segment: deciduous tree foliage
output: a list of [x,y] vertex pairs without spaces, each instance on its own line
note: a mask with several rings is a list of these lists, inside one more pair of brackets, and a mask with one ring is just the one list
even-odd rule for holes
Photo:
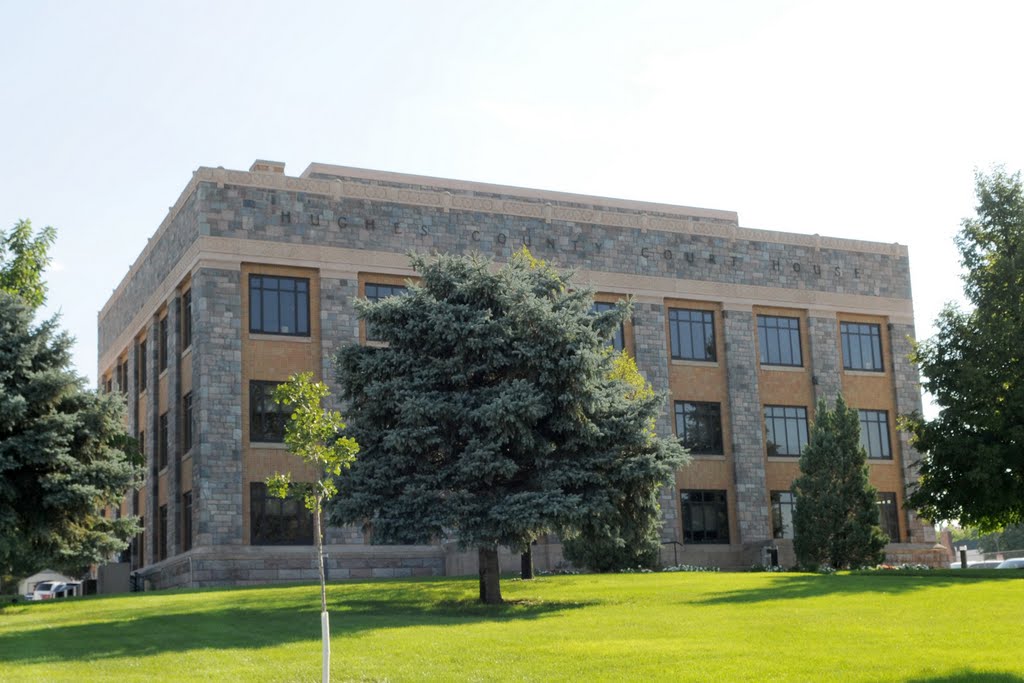
[[794,548],[798,562],[809,569],[825,565],[836,569],[875,565],[883,560],[887,536],[880,530],[875,488],[869,484],[867,456],[860,442],[860,425],[857,411],[847,406],[843,398],[838,396],[834,410],[829,410],[825,400],[819,401],[807,445],[800,459],[801,476],[794,482],[792,489],[795,496],[794,522]]
[[55,318],[33,327],[33,309],[21,298],[0,289],[0,566],[17,576],[50,566],[76,575],[89,563],[100,562],[124,548],[139,529],[135,518],[107,519],[99,514],[104,505],[117,505],[127,491],[140,483],[142,469],[133,442],[124,434],[124,399],[115,395],[99,395],[85,389],[85,380],[71,370],[71,337],[59,331]]
[[[333,523],[371,522],[376,542],[418,543],[454,536],[463,547],[477,547],[481,562],[481,600],[501,602],[497,557],[498,545],[519,549],[546,532],[579,533],[590,520],[614,520],[618,505],[629,495],[647,499],[686,457],[675,439],[658,439],[649,427],[665,405],[664,397],[652,395],[629,397],[630,385],[610,375],[611,358],[603,344],[626,314],[626,308],[594,315],[590,291],[572,288],[568,278],[522,251],[495,272],[485,260],[463,257],[411,258],[423,279],[404,296],[356,304],[360,314],[387,346],[351,346],[338,352],[338,381],[348,403],[349,429],[362,446],[361,457],[343,479],[331,514]],[[638,503],[646,515],[657,510]]]
[[51,260],[47,253],[56,238],[56,231],[48,226],[42,229],[38,235],[34,235],[30,220],[18,220],[10,232],[0,232],[0,289],[20,296],[32,307],[39,307],[45,300],[46,286],[41,273]]
[[933,520],[954,519],[986,531],[1024,522],[1024,194],[1019,173],[1010,175],[1000,169],[989,175],[976,175],[977,216],[964,220],[956,241],[961,257],[965,294],[974,308],[965,312],[950,303],[937,319],[937,335],[915,347],[913,359],[920,367],[924,386],[940,409],[934,421],[915,415],[905,422],[915,448],[922,453],[919,484],[908,500],[925,518]]
[[291,472],[284,474],[276,473],[267,480],[268,490],[277,497],[286,498],[291,490],[303,497],[305,505],[313,514],[320,585],[323,659],[322,670],[322,682],[330,681],[330,637],[326,598],[325,574],[324,570],[322,513],[324,506],[337,492],[335,480],[354,460],[360,446],[353,438],[343,435],[346,426],[340,413],[323,407],[322,401],[330,395],[329,389],[323,382],[315,381],[311,372],[295,374],[275,389],[273,397],[276,403],[290,406],[291,412],[284,439],[289,450],[317,472],[313,482],[292,482]]

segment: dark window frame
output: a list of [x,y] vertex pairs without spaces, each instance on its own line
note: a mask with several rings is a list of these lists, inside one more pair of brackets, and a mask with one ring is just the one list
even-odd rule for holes
[[[670,354],[672,359],[706,362],[717,362],[717,342],[715,330],[715,320],[714,311],[701,309],[669,308],[669,328]],[[690,352],[687,356],[685,341],[689,340]],[[698,337],[700,342],[701,354],[696,352]],[[695,335],[695,328],[699,328],[699,333]]]
[[147,340],[144,339],[139,342],[138,352],[139,356],[138,364],[139,380],[139,391],[141,392],[147,390],[148,380],[147,344]]
[[[809,435],[808,412],[806,406],[770,405],[765,405],[763,412],[765,431],[765,443],[768,457],[799,457],[809,441]],[[778,426],[781,421],[786,442],[782,443],[770,437],[778,436]],[[796,443],[791,443],[791,422],[796,431]],[[779,446],[784,446],[785,450],[780,449]],[[792,450],[795,445],[796,453]]]
[[[249,439],[251,443],[283,443],[286,425],[291,413],[291,408],[282,404],[275,403],[272,396],[274,389],[284,382],[259,380],[249,380]],[[265,407],[269,410],[259,410]]]
[[[858,413],[860,424],[861,444],[864,448],[869,460],[892,460],[893,456],[889,427],[888,414],[887,410],[859,409]],[[880,448],[876,451],[874,447],[875,443]]]
[[191,288],[183,292],[181,300],[181,321],[180,319],[182,341],[181,346],[183,351],[191,347],[192,341],[192,295]]
[[728,498],[726,490],[682,489],[680,495],[684,543],[695,544],[730,544],[728,509]]
[[193,402],[193,396],[192,392],[188,392],[182,398],[182,433],[181,437],[182,447],[182,453],[188,453],[191,449],[193,445],[194,427]]
[[[249,274],[249,333],[254,334],[262,334],[298,337],[311,337],[311,284],[309,278],[258,274]],[[289,310],[281,305],[285,298],[292,298],[289,322],[294,323],[294,331],[281,331],[287,326],[282,324],[282,312]],[[274,312],[276,324],[266,320],[268,310],[277,308]],[[268,298],[271,292],[275,295],[276,307]],[[291,289],[281,287],[285,283],[290,283]]]
[[166,315],[159,320],[158,327],[158,366],[161,373],[168,369],[169,341],[168,316]]
[[[620,322],[617,329],[613,335],[606,343],[616,352],[621,352],[625,350],[625,329],[624,322]],[[593,302],[592,310],[596,313],[601,313],[617,309],[618,304],[610,302],[600,301]]]
[[192,490],[182,493],[181,522],[179,529],[182,552],[192,549]]
[[[795,495],[790,491],[770,491],[773,539],[794,539],[793,517],[796,505]],[[789,525],[786,524],[784,510],[788,509]]]
[[[804,367],[802,352],[802,339],[801,322],[799,317],[793,317],[763,314],[758,314],[757,322],[760,362],[761,366],[798,367]],[[786,341],[787,352],[783,351],[783,340]],[[795,353],[796,359],[795,363],[791,359]],[[787,353],[790,360],[786,361]],[[794,348],[794,333],[796,342]]]
[[[684,447],[688,448],[693,455],[724,455],[724,443],[722,429],[721,404],[717,402],[687,401],[675,401],[674,408],[676,435]],[[691,434],[690,420],[704,424],[709,437],[701,443],[696,442],[700,434],[695,435]]]
[[[364,298],[369,301],[376,302],[392,296],[403,296],[407,294],[409,289],[407,285],[400,285],[370,282],[366,282],[363,287]],[[384,341],[372,331],[367,321],[364,321],[365,336],[365,340],[369,342],[378,342]]]
[[157,540],[157,561],[165,560],[168,556],[168,506],[165,504],[158,507]]
[[158,471],[162,470],[167,467],[168,463],[169,447],[169,413],[165,412],[158,417],[157,467]]
[[313,545],[315,536],[312,513],[306,508],[301,497],[294,495],[282,500],[269,494],[265,482],[250,482],[250,545]]
[[879,511],[879,527],[890,537],[890,543],[900,543],[899,524],[899,509],[895,492],[876,492],[876,501]]
[[[874,323],[865,323],[840,321],[840,333],[843,358],[843,369],[848,370],[881,373],[885,371],[881,339],[881,325]],[[865,363],[865,339],[870,357],[870,365]]]

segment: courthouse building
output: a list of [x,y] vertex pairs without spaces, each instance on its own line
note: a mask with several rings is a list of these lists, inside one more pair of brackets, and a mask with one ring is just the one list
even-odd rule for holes
[[[902,505],[917,457],[897,425],[897,416],[921,408],[917,372],[907,359],[914,331],[908,254],[906,246],[742,228],[735,212],[588,196],[375,171],[314,163],[299,177],[287,176],[281,163],[256,161],[248,172],[200,167],[99,314],[99,370],[102,388],[127,394],[130,429],[138,434],[147,458],[147,481],[117,512],[143,516],[145,531],[130,547],[130,562],[154,587],[314,579],[311,520],[300,503],[269,498],[263,481],[277,470],[303,478],[302,464],[284,449],[282,413],[269,397],[274,385],[305,369],[334,384],[333,355],[344,344],[369,343],[352,301],[400,294],[411,277],[407,252],[479,253],[502,262],[525,244],[538,257],[576,272],[604,304],[631,295],[634,313],[613,342],[633,355],[649,382],[669,396],[659,430],[678,435],[694,456],[662,494],[664,561],[741,568],[762,560],[766,548],[778,548],[784,565],[792,562],[792,484],[818,398],[841,394],[858,410],[883,527],[892,540],[886,551],[892,561],[936,561],[934,530]],[[472,570],[471,561],[448,542],[422,546],[373,546],[361,527],[327,529],[329,578],[454,574]],[[561,559],[557,538],[539,543],[534,555],[542,566]]]

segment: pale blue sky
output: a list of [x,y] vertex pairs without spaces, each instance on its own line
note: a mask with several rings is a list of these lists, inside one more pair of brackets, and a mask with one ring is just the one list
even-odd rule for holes
[[958,262],[952,239],[961,218],[973,213],[973,169],[1001,163],[1011,170],[1023,168],[1020,26],[1024,26],[1024,3],[1012,2],[376,2],[0,2],[0,132],[0,225],[8,229],[20,216],[60,230],[50,282],[50,306],[77,338],[76,364],[94,383],[96,374],[96,315],[199,165],[246,169],[256,157],[284,161],[295,176],[312,161],[738,211],[742,226],[909,244],[918,331],[924,337],[943,302],[959,296]]

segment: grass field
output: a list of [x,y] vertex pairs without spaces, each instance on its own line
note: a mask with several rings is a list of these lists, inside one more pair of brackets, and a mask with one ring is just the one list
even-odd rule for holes
[[[491,607],[475,604],[476,582],[462,579],[336,583],[329,586],[333,680],[734,681],[939,681],[1024,682],[1024,577],[953,571],[914,576],[897,574],[842,575],[693,573],[565,576],[502,582],[507,605]],[[247,589],[162,592],[10,606],[0,610],[0,681],[166,681],[170,680],[319,681],[320,633],[318,586],[294,585]]]

